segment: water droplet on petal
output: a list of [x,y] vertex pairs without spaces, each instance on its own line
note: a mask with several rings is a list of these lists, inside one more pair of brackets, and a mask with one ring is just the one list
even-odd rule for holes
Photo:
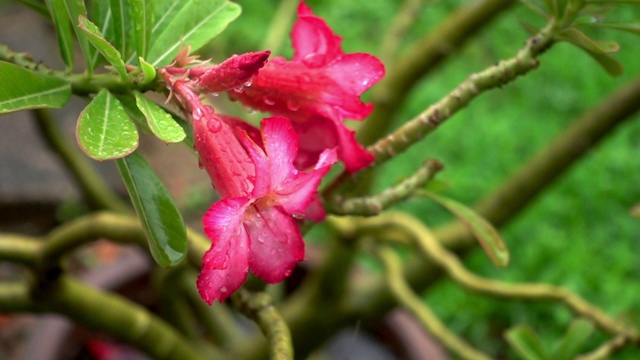
[[369,79],[366,79],[362,80],[361,84],[363,85],[361,86],[367,86],[369,83]]
[[300,109],[300,105],[298,101],[294,100],[288,100],[287,103],[287,108],[292,111],[296,111]]
[[216,133],[220,130],[221,126],[220,121],[216,119],[210,119],[207,123],[207,127],[210,132],[215,133]]
[[292,214],[293,218],[300,220],[304,219],[305,217],[305,215],[300,213],[294,213]]
[[292,271],[293,270],[289,269],[284,272],[285,277],[289,277],[291,275]]
[[236,93],[242,93],[244,90],[244,86],[239,86],[234,88],[233,87],[233,91]]
[[220,94],[218,92],[214,92],[210,94],[214,97],[218,97]]
[[193,112],[193,120],[197,121],[201,120],[204,115],[202,109],[198,107],[196,107]]
[[262,98],[264,99],[263,100],[265,104],[271,106],[275,104],[275,101],[272,99],[266,96]]
[[318,67],[322,66],[325,62],[325,56],[324,54],[316,53],[310,53],[305,56],[302,60],[302,61],[306,66],[311,67]]
[[224,287],[222,287],[219,289],[221,293],[225,293],[229,290],[227,288],[223,286]]
[[244,83],[244,87],[251,87],[252,85],[252,81],[250,80]]
[[198,160],[198,166],[200,170],[204,170],[204,166],[200,160]]

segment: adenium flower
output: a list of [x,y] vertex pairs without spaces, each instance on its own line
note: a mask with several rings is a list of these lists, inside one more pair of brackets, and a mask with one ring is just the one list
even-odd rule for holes
[[383,64],[373,55],[362,53],[345,54],[341,49],[341,38],[334,33],[324,20],[314,15],[303,1],[298,8],[298,19],[293,28],[292,41],[295,52],[293,59],[289,61],[281,57],[276,57],[267,62],[245,86],[237,91],[230,91],[229,96],[252,108],[288,118],[293,121],[293,126],[300,136],[300,151],[295,162],[298,168],[303,169],[314,164],[324,149],[337,147],[339,157],[343,160],[348,171],[354,172],[368,166],[374,159],[356,140],[353,132],[342,123],[344,119],[363,120],[372,110],[372,105],[363,103],[359,98],[362,93],[383,77],[385,72]]
[[266,118],[262,121],[261,132],[238,119],[220,116],[210,107],[203,104],[192,88],[193,84],[183,79],[173,79],[168,82],[173,93],[190,114],[195,142],[195,150],[199,153],[201,165],[205,168],[222,199],[212,205],[203,218],[204,231],[212,241],[212,247],[204,254],[202,270],[197,280],[197,287],[203,299],[210,304],[215,300],[223,301],[242,285],[246,278],[249,270],[267,283],[278,283],[290,274],[297,263],[304,259],[304,244],[296,220],[306,217],[315,221],[321,221],[325,215],[317,196],[317,189],[322,178],[337,160],[335,149],[327,149],[321,153],[313,169],[307,172],[298,171],[293,164],[298,148],[298,137],[289,120],[281,117]]

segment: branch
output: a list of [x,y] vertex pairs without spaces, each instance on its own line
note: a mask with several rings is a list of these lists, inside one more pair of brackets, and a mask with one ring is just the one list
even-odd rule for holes
[[60,313],[89,328],[106,333],[115,338],[130,344],[156,359],[179,359],[200,360],[205,358],[198,350],[170,326],[162,320],[139,305],[118,296],[91,288],[67,276],[61,276],[51,287],[44,289],[37,289],[34,300],[40,311],[47,312],[52,311]]
[[270,359],[277,360],[283,360],[294,359],[291,334],[287,324],[273,305],[270,297],[264,293],[251,293],[241,288],[237,293],[233,295],[234,304],[238,309],[257,323],[268,340],[270,344]]
[[107,89],[111,92],[116,93],[127,93],[134,90],[145,92],[151,90],[159,92],[163,92],[166,90],[155,81],[152,81],[143,85],[136,82],[122,82],[121,76],[115,73],[93,74],[89,76],[86,74],[70,74],[66,72],[54,70],[40,63],[36,63],[29,55],[11,50],[10,48],[4,45],[0,45],[0,61],[6,61],[23,67],[29,70],[45,75],[52,76],[68,81],[72,89],[72,93],[80,96],[84,96],[97,93],[102,89]]
[[36,306],[32,301],[30,297],[29,286],[24,282],[14,282],[8,283],[2,282],[0,285],[0,313],[31,312],[35,311]]
[[361,143],[370,144],[386,133],[391,125],[393,117],[417,82],[450,55],[468,39],[486,25],[498,15],[509,8],[516,1],[510,0],[481,0],[460,7],[435,29],[417,42],[406,52],[404,56],[389,68],[386,76],[373,90],[373,102],[376,110],[369,116],[357,135]]
[[43,138],[55,153],[57,153],[70,171],[90,203],[102,209],[106,209],[120,213],[131,213],[130,207],[117,196],[106,183],[97,173],[84,155],[79,150],[64,139],[56,127],[49,111],[45,109],[37,109],[32,112],[39,130]]
[[638,339],[631,339],[630,337],[623,335],[618,335],[609,341],[603,344],[599,347],[588,354],[584,354],[576,357],[575,360],[603,360],[607,359],[617,351],[621,349],[625,346],[630,342],[633,341],[638,345]]
[[385,268],[386,281],[391,292],[399,304],[409,310],[438,341],[462,359],[471,360],[490,360],[489,356],[472,347],[445,326],[437,317],[412,290],[407,284],[404,279],[400,260],[394,252],[389,248],[378,249],[377,255],[382,262]]
[[375,155],[375,164],[380,164],[406,149],[423,138],[458,111],[463,108],[480,94],[484,92],[507,84],[522,75],[536,68],[539,63],[535,58],[552,45],[555,28],[555,24],[552,20],[537,34],[527,40],[526,44],[514,57],[499,62],[483,71],[471,75],[455,89],[442,99],[386,137],[378,141],[367,149]]
[[376,233],[381,229],[385,229],[389,227],[397,227],[409,234],[424,255],[440,267],[458,284],[468,289],[482,294],[511,299],[556,301],[564,304],[576,314],[592,320],[597,326],[613,335],[625,335],[632,338],[638,338],[636,331],[618,323],[597,307],[591,304],[577,295],[563,288],[544,284],[507,284],[495,280],[483,278],[465,269],[458,257],[444,248],[425,225],[417,219],[407,214],[397,213],[388,213],[383,216],[367,221],[362,225],[366,227],[371,226]]
[[412,195],[416,190],[422,187],[435,176],[435,174],[443,168],[443,165],[437,160],[430,159],[414,174],[395,186],[385,190],[378,194],[369,196],[346,198],[340,195],[336,195],[325,202],[326,209],[336,214],[347,215],[352,215],[373,216],[378,214],[388,207],[405,199]]
[[37,263],[37,253],[41,247],[42,242],[35,238],[14,234],[4,233],[0,233],[0,261],[7,261],[31,267],[35,267]]

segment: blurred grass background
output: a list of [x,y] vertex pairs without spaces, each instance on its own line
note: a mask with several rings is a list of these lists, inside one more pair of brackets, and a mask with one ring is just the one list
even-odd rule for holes
[[[506,281],[551,283],[569,288],[609,312],[640,324],[640,221],[629,216],[629,209],[640,200],[640,115],[626,121],[536,199],[502,231],[512,255],[512,263],[507,269],[495,269],[481,250],[474,252],[466,260],[467,266],[478,274]],[[599,31],[590,35],[599,40],[617,40],[622,47],[616,58],[626,67],[624,76],[612,78],[584,53],[566,43],[558,44],[540,58],[541,67],[503,88],[482,95],[422,142],[383,167],[375,186],[379,191],[414,171],[428,156],[441,160],[447,168],[437,177],[449,185],[446,195],[470,205],[493,188],[582,113],[603,99],[616,88],[640,75],[640,48],[637,36],[624,32]],[[504,331],[515,324],[528,324],[540,334],[548,347],[565,331],[571,319],[570,313],[560,306],[498,300],[471,294],[445,279],[423,295],[425,300],[449,326],[479,348],[494,354],[505,353]],[[519,21],[542,25],[541,18],[518,3],[480,32],[414,89],[396,118],[390,120],[397,127],[442,97],[473,72],[479,71],[504,58],[513,56],[528,37]],[[386,0],[365,3],[345,0],[318,1],[308,0],[308,5],[342,37],[345,52],[368,52],[377,54],[386,29],[401,2]],[[215,42],[215,49],[229,54],[258,49],[277,7],[277,1],[240,0],[244,13]],[[400,45],[401,50],[435,26],[464,1],[426,1],[415,23]],[[434,227],[451,217],[431,202],[415,199],[396,207],[412,213]],[[622,21],[640,19],[639,9],[622,6],[607,17]],[[637,349],[616,354],[615,359],[638,359]],[[288,37],[280,53],[289,58],[292,53]],[[593,347],[604,339],[601,333],[591,337]]]

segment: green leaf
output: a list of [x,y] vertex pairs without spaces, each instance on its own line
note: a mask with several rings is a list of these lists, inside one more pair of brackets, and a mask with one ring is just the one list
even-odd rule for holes
[[59,108],[65,105],[71,96],[71,88],[69,83],[64,80],[55,77],[43,75],[6,62],[0,61],[0,84],[11,84],[4,86],[0,86],[0,114],[21,110],[39,108]]
[[423,191],[422,193],[440,204],[461,220],[465,225],[474,235],[481,245],[495,266],[504,267],[508,265],[510,257],[507,247],[498,231],[487,221],[471,209],[460,203],[450,199],[442,197],[431,192]]
[[88,34],[88,39],[91,43],[105,58],[116,70],[121,76],[123,82],[126,82],[128,78],[128,74],[126,70],[124,61],[122,60],[120,52],[113,47],[109,42],[105,40],[97,26],[85,17],[81,15],[79,18],[79,27]]
[[139,84],[142,85],[146,85],[150,83],[155,80],[156,76],[156,71],[154,67],[142,58],[138,58],[139,63],[139,67],[142,71],[142,79],[140,79]]
[[572,360],[583,347],[588,339],[591,335],[594,329],[593,325],[590,321],[583,319],[578,319],[573,321],[564,337],[556,347],[552,353],[553,354],[552,359],[557,360]]
[[154,0],[131,0],[132,16],[134,27],[134,31],[136,43],[136,50],[139,57],[145,58],[148,50],[150,41],[154,18]]
[[193,52],[199,49],[224,30],[229,23],[239,16],[241,11],[239,5],[225,0],[210,0],[206,1],[190,0],[169,22],[166,27],[158,29],[158,37],[153,43],[146,58],[155,67],[163,66],[171,62],[179,50],[180,46],[190,45]]
[[53,21],[60,52],[62,58],[66,66],[68,71],[73,71],[74,61],[73,32],[68,16],[64,0],[46,0],[46,5]]
[[109,0],[109,5],[111,12],[111,30],[109,39],[120,53],[124,57],[129,56],[129,48],[127,26],[128,18],[127,14],[130,9],[130,5],[128,1],[122,0]]
[[526,326],[517,326],[508,330],[505,335],[506,340],[522,359],[527,360],[551,360],[548,356],[536,334],[535,334],[533,330]]
[[104,88],[81,113],[77,124],[76,135],[79,145],[86,154],[92,158],[98,160],[106,160],[118,158],[125,156],[133,152],[138,147],[138,132],[135,126],[129,118],[122,105],[116,98]]
[[152,132],[160,139],[166,142],[173,143],[182,141],[186,137],[186,133],[178,123],[164,110],[152,101],[148,99],[143,95],[136,91],[135,96],[138,109],[143,113]]
[[593,40],[581,31],[574,27],[563,30],[557,37],[558,39],[569,42],[587,51],[602,54],[613,53],[619,51],[619,44],[611,41],[605,41],[601,42]]
[[183,219],[167,189],[141,155],[136,152],[124,158],[116,160],[117,165],[125,184],[135,209],[146,233],[152,255],[156,262],[163,267],[174,266],[180,263],[185,257],[188,247],[186,231]]
[[90,45],[86,34],[78,28],[79,16],[87,16],[87,11],[83,0],[63,0],[66,8],[69,19],[75,32],[81,49],[86,61],[88,73],[91,74],[94,68],[93,57],[94,59],[94,50]]
[[620,76],[623,72],[623,66],[608,53],[615,52],[619,49],[619,45],[614,42],[598,42],[590,38],[576,28],[569,28],[560,33],[557,37],[558,40],[566,41],[573,44],[593,58],[596,61],[612,76]]

